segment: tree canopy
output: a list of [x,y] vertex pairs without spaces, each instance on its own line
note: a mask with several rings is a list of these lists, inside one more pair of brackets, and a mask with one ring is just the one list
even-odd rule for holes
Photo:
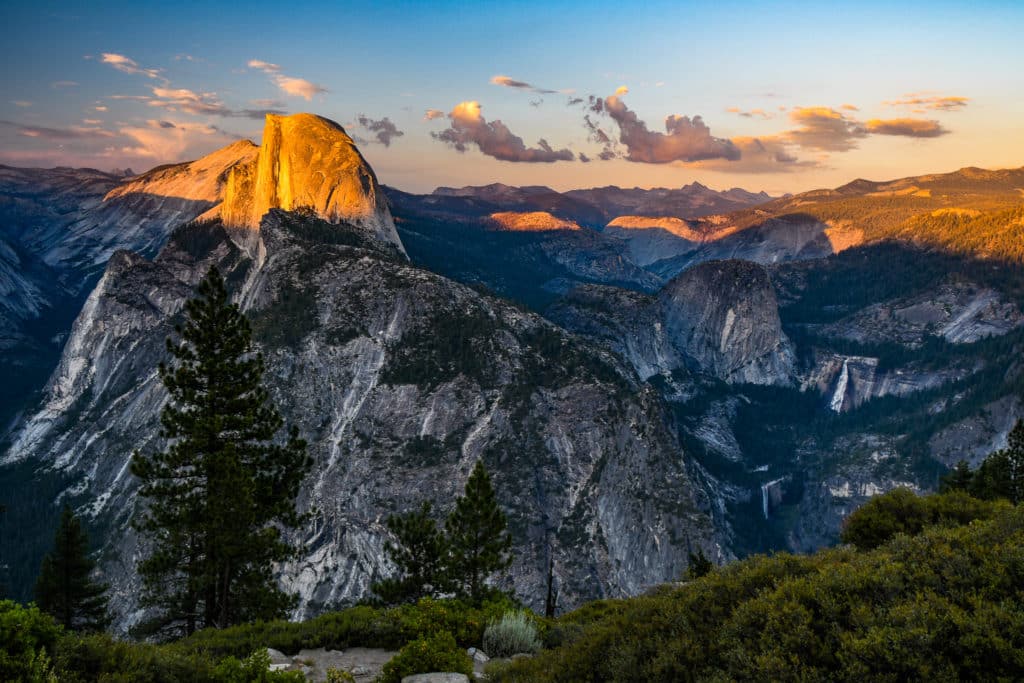
[[222,627],[245,621],[282,615],[292,603],[292,597],[279,590],[273,575],[273,564],[291,557],[295,550],[281,534],[284,528],[297,526],[302,519],[294,506],[300,483],[311,465],[304,443],[293,426],[282,443],[277,437],[284,423],[262,383],[264,361],[254,350],[249,322],[230,298],[219,272],[213,267],[198,286],[198,296],[185,304],[185,323],[176,327],[178,340],[168,339],[167,348],[176,364],[159,366],[159,374],[170,398],[161,415],[162,435],[170,443],[165,450],[151,454],[135,453],[131,470],[141,481],[141,494],[147,503],[135,524],[151,540],[151,551],[138,567],[144,582],[143,602],[160,613],[156,625],[181,629],[188,633],[205,626]]

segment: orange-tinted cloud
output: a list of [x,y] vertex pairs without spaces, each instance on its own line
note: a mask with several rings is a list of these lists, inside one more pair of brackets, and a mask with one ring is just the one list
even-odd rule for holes
[[865,137],[868,133],[859,122],[829,107],[796,107],[789,114],[790,121],[798,127],[782,134],[789,143],[805,148],[833,152],[847,151],[857,147],[857,139]]
[[751,118],[758,117],[764,119],[770,119],[775,117],[775,113],[771,113],[759,108],[755,108],[750,110],[744,110],[738,107],[729,107],[726,111],[730,113],[733,113],[746,118]]
[[311,102],[313,96],[319,94],[328,92],[325,87],[302,78],[290,77],[282,75],[274,76],[274,81],[279,88],[285,93],[291,96],[301,97]]
[[964,109],[970,101],[969,97],[955,96],[932,96],[915,93],[904,95],[902,99],[882,102],[886,105],[897,107],[908,107],[923,110],[958,111]]
[[686,166],[721,172],[752,173],[780,173],[800,171],[820,166],[819,161],[802,160],[796,157],[789,149],[789,145],[783,137],[773,135],[756,137],[740,136],[734,137],[730,140],[740,151],[741,155],[738,160],[715,159],[695,162]]
[[281,68],[279,65],[256,59],[251,59],[247,64],[250,68],[259,69],[269,74],[281,72]]
[[500,120],[486,121],[481,113],[481,107],[478,101],[466,101],[457,105],[448,115],[450,121],[449,128],[439,133],[430,133],[433,137],[450,145],[459,152],[465,152],[469,145],[475,145],[481,153],[499,160],[514,162],[535,162],[548,163],[558,161],[572,161],[576,156],[568,149],[554,150],[545,139],[538,140],[537,147],[527,148],[521,138],[512,133],[508,127]]
[[238,138],[214,126],[197,123],[160,120],[148,120],[145,126],[132,126],[120,128],[119,133],[130,140],[129,144],[115,151],[120,155],[143,158],[159,162],[168,162],[177,161],[207,153],[211,146],[225,145]]
[[[182,88],[173,89],[169,88],[154,87],[152,91],[154,96],[150,98],[132,98],[145,100],[148,106],[162,108],[168,111],[179,111],[191,114],[199,115],[229,117],[244,117],[262,120],[267,113],[284,113],[281,109],[271,108],[234,110],[224,105],[217,97],[215,93],[197,93],[191,90]],[[114,98],[122,99],[121,95]]]
[[941,126],[938,121],[907,118],[887,119],[889,120],[873,119],[867,121],[865,125],[868,132],[872,134],[902,136],[920,138],[934,138],[945,134],[949,132]]
[[250,68],[262,71],[268,75],[273,83],[284,93],[291,96],[301,97],[310,102],[315,95],[329,92],[325,87],[305,79],[288,76],[282,73],[282,67],[276,64],[257,59],[250,59],[247,64]]
[[115,69],[124,73],[144,75],[149,78],[161,78],[159,69],[144,68],[132,59],[126,56],[115,53],[101,53],[100,62],[111,66]]
[[99,138],[110,138],[116,135],[112,132],[92,125],[84,126],[74,126],[62,128],[28,125],[10,121],[0,120],[0,125],[17,129],[18,134],[25,137],[56,141],[77,140],[93,140]]
[[741,152],[730,140],[714,137],[700,116],[692,117],[671,115],[665,118],[665,133],[649,130],[646,124],[637,117],[618,96],[612,95],[604,100],[603,109],[618,124],[620,131],[619,141],[626,147],[626,159],[634,162],[653,163],[687,162],[720,158],[736,160],[740,158]]

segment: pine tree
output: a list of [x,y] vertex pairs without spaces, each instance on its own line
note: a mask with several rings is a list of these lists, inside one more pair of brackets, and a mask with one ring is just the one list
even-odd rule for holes
[[697,553],[688,553],[688,558],[687,579],[692,580],[705,576],[714,570],[714,565],[705,555],[702,549],[698,549]]
[[1015,505],[1024,501],[1024,420],[1018,420],[1008,437],[1008,447],[987,456],[972,479],[971,493],[982,498],[1005,498]]
[[398,543],[386,542],[385,551],[398,568],[401,575],[374,584],[371,589],[386,604],[398,604],[404,602],[414,602],[423,597],[440,595],[447,591],[446,573],[447,541],[433,518],[431,504],[425,501],[419,509],[402,515],[391,515],[386,522],[387,527]]
[[974,475],[968,464],[965,460],[961,460],[941,479],[939,489],[940,493],[944,493],[957,490],[964,491],[970,491],[972,487],[972,482]]
[[161,414],[162,436],[171,442],[164,452],[134,455],[131,471],[141,480],[141,494],[149,504],[135,524],[153,540],[153,552],[138,565],[144,584],[143,604],[158,608],[163,627],[183,628],[186,633],[208,626],[222,627],[251,620],[282,616],[294,599],[277,588],[272,572],[273,564],[291,557],[295,551],[282,537],[281,528],[297,526],[302,519],[294,507],[299,487],[311,464],[296,428],[289,429],[284,446],[274,440],[284,422],[262,386],[263,358],[253,353],[250,325],[243,314],[231,303],[219,272],[213,267],[198,286],[198,296],[185,304],[186,323],[175,328],[181,342],[167,341],[168,352],[178,361],[175,367],[161,364],[158,372],[171,398]]
[[481,460],[477,462],[465,486],[465,494],[457,499],[455,508],[446,520],[446,530],[450,547],[449,575],[457,592],[475,602],[480,602],[487,593],[486,581],[492,574],[508,567],[512,560],[510,553],[512,540],[506,529],[506,518],[497,505],[496,497],[487,472]]
[[90,575],[96,564],[88,556],[88,539],[79,519],[69,507],[65,505],[55,538],[53,551],[44,557],[35,589],[36,603],[41,610],[51,615],[68,630],[93,631],[103,630],[109,622],[107,614],[107,585],[91,580]]

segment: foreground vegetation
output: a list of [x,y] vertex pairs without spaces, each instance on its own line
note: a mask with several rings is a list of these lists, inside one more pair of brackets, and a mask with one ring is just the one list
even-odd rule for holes
[[492,681],[582,681],[871,680],[875,681],[936,680],[1021,680],[1024,667],[1024,507],[1002,508],[992,519],[956,527],[932,527],[917,536],[899,535],[874,551],[862,552],[849,547],[820,552],[811,556],[761,556],[731,565],[678,588],[665,587],[646,597],[593,603],[560,619],[555,629],[562,643],[531,660],[516,661],[493,673]]
[[[425,599],[398,607],[359,606],[301,623],[273,621],[199,632],[164,646],[123,642],[106,635],[81,635],[66,631],[35,608],[0,602],[0,679],[82,681],[258,681],[301,680],[293,674],[269,673],[260,654],[269,646],[291,655],[305,648],[343,649],[358,646],[402,649],[383,679],[432,669],[441,663],[461,671],[467,666],[463,648],[488,645],[505,653],[543,649],[533,658],[493,663],[488,672],[491,681],[889,680],[1020,680],[1024,673],[1024,506],[974,499],[959,490],[922,498],[901,490],[884,495],[850,517],[851,541],[868,538],[866,551],[853,544],[807,556],[758,556],[719,569],[683,584],[667,585],[636,599],[596,601],[554,620],[520,612],[505,598],[474,606],[461,601]],[[899,526],[907,509],[919,511],[920,528]]]

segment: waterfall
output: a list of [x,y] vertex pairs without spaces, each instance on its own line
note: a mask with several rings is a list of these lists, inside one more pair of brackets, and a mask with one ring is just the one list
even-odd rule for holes
[[849,376],[848,359],[844,359],[842,369],[833,395],[830,402],[830,409],[837,413],[841,412],[843,405],[849,380]]
[[785,476],[777,479],[761,484],[762,507],[762,511],[765,519],[768,520],[770,517],[770,503],[769,496],[771,487],[785,480]]

